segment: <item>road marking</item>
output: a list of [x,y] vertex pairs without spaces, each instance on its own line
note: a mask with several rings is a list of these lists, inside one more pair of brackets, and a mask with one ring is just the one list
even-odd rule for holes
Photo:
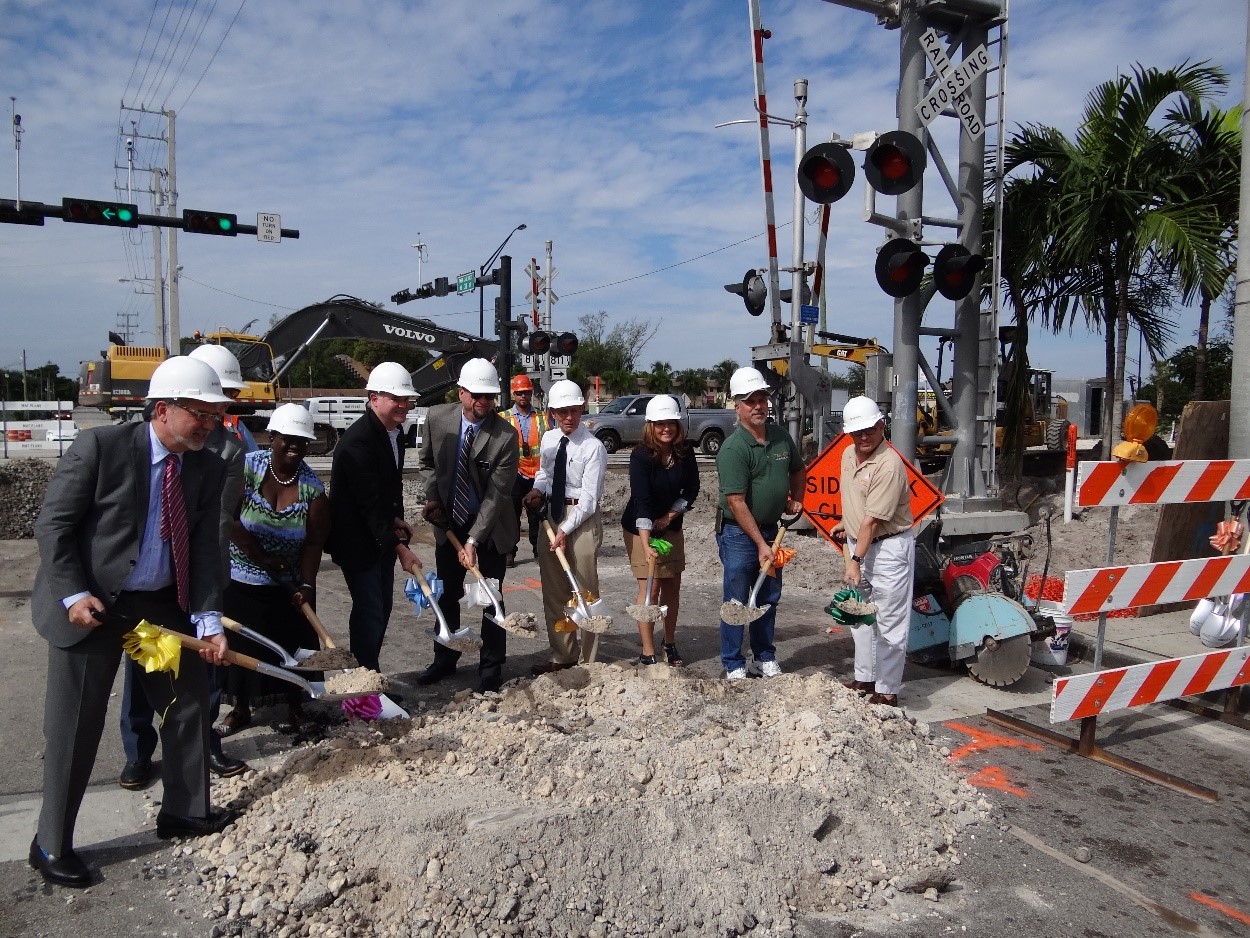
[[972,741],[954,750],[948,760],[954,762],[974,753],[987,751],[1000,746],[1007,748],[1021,748],[1037,751],[1043,751],[1042,745],[1019,739],[1003,736],[955,722],[946,722],[946,726],[972,737]]
[[1003,791],[1024,798],[1030,797],[1026,791],[1010,784],[1007,776],[1003,769],[997,766],[987,766],[967,776],[967,781],[977,787],[982,788],[989,788]]
[[1188,893],[1190,899],[1205,905],[1231,918],[1244,924],[1250,925],[1250,916],[1234,908],[1196,891]]
[[1203,938],[1215,938],[1216,933],[1194,920],[1188,918],[1156,902],[1137,890],[1104,871],[1087,863],[1083,864],[1057,849],[1050,846],[1032,834],[1013,824],[1009,829],[1014,836],[1035,849],[1073,869],[1101,882],[1159,918],[1174,929]]

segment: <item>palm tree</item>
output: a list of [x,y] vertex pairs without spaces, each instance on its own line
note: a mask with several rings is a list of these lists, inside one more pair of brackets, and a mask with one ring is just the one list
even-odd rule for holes
[[673,373],[671,365],[667,362],[657,361],[651,365],[648,386],[651,393],[667,393],[673,388]]
[[[1079,309],[1103,330],[1109,391],[1103,428],[1104,452],[1109,451],[1121,411],[1128,332],[1135,313],[1147,339],[1158,334],[1157,313],[1141,305],[1140,275],[1154,259],[1172,273],[1183,292],[1202,284],[1217,287],[1222,226],[1191,194],[1193,175],[1186,162],[1189,127],[1182,108],[1172,108],[1159,119],[1159,110],[1177,94],[1197,108],[1217,89],[1227,84],[1227,77],[1219,68],[1185,63],[1167,71],[1135,67],[1132,74],[1101,84],[1090,94],[1074,140],[1049,127],[1026,126],[1007,144],[1007,172],[1029,169],[1048,208],[1033,220],[1035,238],[1045,243],[1044,272],[1052,287],[1044,292],[1052,325],[1062,326]],[[1086,285],[1075,292],[1052,289],[1064,280],[1071,286]]]

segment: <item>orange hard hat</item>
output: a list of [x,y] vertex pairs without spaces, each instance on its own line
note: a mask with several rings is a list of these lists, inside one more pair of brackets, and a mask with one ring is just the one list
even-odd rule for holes
[[512,378],[510,386],[511,392],[529,391],[533,391],[533,385],[529,377],[525,375],[518,375]]

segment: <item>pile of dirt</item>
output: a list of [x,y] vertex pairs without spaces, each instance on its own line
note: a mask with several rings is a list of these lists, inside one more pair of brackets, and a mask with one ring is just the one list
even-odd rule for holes
[[915,725],[898,709],[871,706],[823,675],[731,683],[694,679],[674,669],[593,665],[552,675],[484,697],[461,694],[450,705],[410,721],[348,727],[340,737],[294,755],[283,769],[229,783],[248,809],[226,833],[182,848],[194,858],[214,916],[268,934],[458,935],[462,934],[609,935],[715,934],[793,935],[800,915],[891,908],[903,892],[927,892],[931,900],[951,880],[960,828],[985,817],[990,807],[948,764],[923,725]]
[[54,466],[47,461],[36,459],[13,459],[0,462],[0,540],[20,539],[33,537],[33,525],[43,501]]

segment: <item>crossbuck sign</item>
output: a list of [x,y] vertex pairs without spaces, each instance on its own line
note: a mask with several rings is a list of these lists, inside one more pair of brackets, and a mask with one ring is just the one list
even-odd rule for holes
[[958,66],[953,66],[936,31],[931,28],[922,33],[921,43],[938,77],[937,81],[915,108],[926,127],[948,107],[953,108],[969,136],[976,138],[984,135],[984,122],[976,114],[969,98],[964,93],[989,67],[990,61],[987,49],[983,44],[968,53]]

